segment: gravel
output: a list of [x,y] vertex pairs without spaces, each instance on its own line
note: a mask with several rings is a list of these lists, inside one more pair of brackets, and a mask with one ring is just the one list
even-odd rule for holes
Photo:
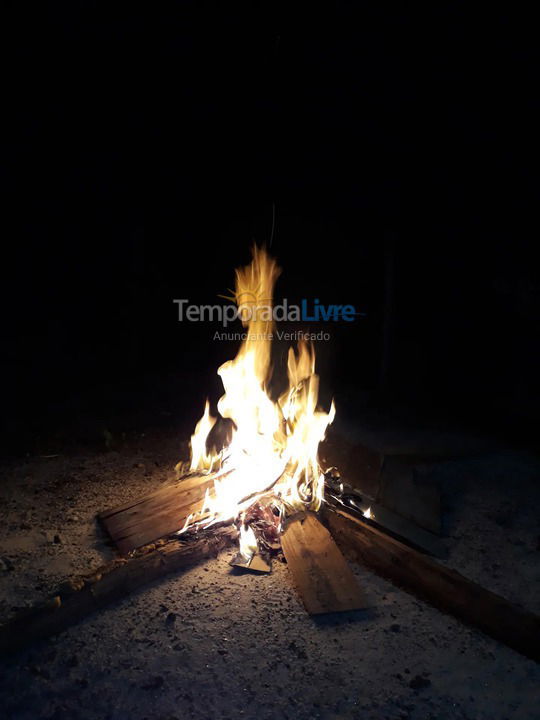
[[[353,568],[373,607],[366,611],[316,618],[307,616],[295,592],[286,565],[275,561],[271,575],[240,574],[228,565],[232,550],[191,569],[167,578],[90,617],[62,635],[0,662],[0,700],[3,718],[21,720],[109,720],[304,719],[464,720],[536,720],[540,703],[540,668],[533,662],[420,601],[360,566]],[[117,451],[73,451],[53,458],[32,457],[4,464],[0,489],[0,614],[2,618],[54,591],[62,582],[111,558],[114,553],[94,521],[96,512],[151,490],[170,479],[181,448],[176,434],[130,436]],[[426,471],[442,485],[449,510],[447,518],[449,564],[483,585],[540,613],[538,546],[539,462],[525,453],[494,451],[481,456],[433,462]]]

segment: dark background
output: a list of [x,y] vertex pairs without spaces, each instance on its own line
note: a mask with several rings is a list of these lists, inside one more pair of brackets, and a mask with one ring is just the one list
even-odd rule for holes
[[299,18],[286,3],[213,4],[175,3],[139,12],[133,7],[83,1],[21,10],[3,22],[4,83],[2,283],[4,291],[1,366],[3,437],[10,453],[55,447],[47,438],[59,427],[66,436],[196,419],[206,394],[219,397],[215,366],[236,353],[237,344],[212,341],[217,326],[177,323],[174,297],[210,304],[233,283],[233,268],[248,261],[251,242],[269,242],[283,269],[276,296],[356,305],[367,317],[332,328],[333,342],[317,346],[325,403],[332,393],[351,413],[369,408],[408,408],[433,423],[443,420],[533,439],[538,428],[540,279],[537,269],[537,160],[535,156],[538,65],[531,19],[487,9],[477,16],[458,4],[412,9],[405,5],[329,3],[322,9],[312,6]]

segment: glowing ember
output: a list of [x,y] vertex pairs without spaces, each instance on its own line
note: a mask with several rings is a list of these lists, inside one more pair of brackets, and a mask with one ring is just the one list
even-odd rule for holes
[[[206,494],[200,513],[189,519],[184,530],[196,523],[206,526],[216,522],[232,522],[255,502],[277,504],[286,515],[305,509],[319,510],[323,497],[324,479],[317,458],[318,447],[335,415],[334,403],[328,413],[317,409],[318,377],[315,373],[315,356],[313,348],[301,343],[296,352],[290,347],[287,362],[288,388],[280,397],[273,401],[267,390],[271,374],[270,366],[273,288],[280,271],[275,262],[263,249],[254,248],[252,264],[236,271],[235,298],[247,335],[235,359],[224,363],[218,370],[225,391],[217,407],[220,416],[231,420],[234,424],[232,439],[219,453],[207,448],[208,435],[216,423],[216,418],[211,417],[208,403],[191,439],[191,471],[214,473],[214,488]],[[240,540],[243,547],[256,550],[257,542],[252,528],[242,523]]]

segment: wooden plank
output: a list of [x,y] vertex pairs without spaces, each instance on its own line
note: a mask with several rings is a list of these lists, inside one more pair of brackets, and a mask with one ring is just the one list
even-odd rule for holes
[[325,496],[327,503],[337,509],[341,509],[355,517],[364,518],[363,513],[370,509],[369,521],[384,532],[408,544],[412,547],[435,557],[443,559],[447,557],[447,549],[441,538],[414,524],[400,515],[379,504],[375,500],[364,495],[351,495],[340,498],[332,496],[328,491]]
[[379,491],[381,470],[383,466],[384,457],[381,453],[371,450],[363,445],[351,443],[341,436],[334,433],[330,433],[319,449],[319,455],[323,467],[327,468],[331,466],[337,467],[344,480],[369,495],[375,497]]
[[98,518],[122,555],[127,554],[135,549],[181,529],[189,515],[200,511],[207,488],[213,487],[214,476],[202,475],[181,480],[157,491],[99,514]]
[[328,531],[313,513],[307,512],[294,517],[287,526],[282,538],[282,548],[295,583],[307,612],[311,615],[362,609],[367,607],[365,599],[347,562]]
[[390,457],[386,456],[384,461],[380,476],[380,486],[377,495],[377,500],[388,509],[392,510],[430,532],[440,535],[442,530],[442,517],[441,494],[439,485],[430,479],[420,477],[412,464],[397,457]]
[[128,501],[125,503],[105,511],[98,514],[98,518],[102,520],[123,512],[132,508],[139,504],[148,503],[155,499],[159,499],[163,493],[165,495],[171,492],[176,488],[181,488],[184,492],[198,487],[204,481],[214,476],[202,475],[196,475],[183,477],[174,482],[167,485],[153,492]]
[[190,566],[218,553],[237,540],[237,532],[230,527],[210,530],[200,538],[189,542],[174,540],[158,548],[127,560],[119,559],[95,571],[92,575],[66,582],[50,600],[21,613],[0,627],[0,654],[10,653],[65,630],[95,611],[162,577],[171,572]]
[[444,611],[480,629],[487,634],[532,659],[540,662],[540,617],[512,604],[504,598],[469,580],[459,573],[422,554],[364,522],[342,511],[335,511],[326,507],[324,513],[332,534],[340,546],[353,552],[358,559],[380,574]]
[[418,476],[413,465],[404,458],[389,457],[358,444],[351,443],[341,436],[332,433],[321,446],[320,455],[323,467],[336,466],[344,482],[357,489],[361,494],[365,494],[373,498],[381,505],[433,534],[441,535],[442,513],[440,488],[436,483]]

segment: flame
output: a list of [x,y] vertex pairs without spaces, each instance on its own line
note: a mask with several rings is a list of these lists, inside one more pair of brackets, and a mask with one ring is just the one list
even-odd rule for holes
[[215,458],[208,454],[206,448],[206,443],[208,435],[218,419],[210,416],[209,401],[207,400],[205,406],[204,414],[196,425],[194,433],[191,438],[190,446],[191,450],[191,459],[190,470],[204,469],[205,470],[211,470]]
[[373,513],[372,515],[371,507],[369,507],[363,512],[363,516],[368,519],[373,519],[374,517]]
[[[217,406],[220,416],[233,420],[234,430],[230,444],[219,453],[207,451],[207,438],[217,419],[210,416],[208,403],[191,439],[191,471],[215,472],[213,490],[207,492],[200,515],[211,514],[206,524],[233,520],[254,502],[266,496],[281,503],[288,513],[307,508],[318,510],[323,499],[324,479],[317,458],[318,447],[336,414],[333,402],[328,413],[317,408],[319,380],[315,372],[315,354],[313,348],[302,342],[296,350],[289,348],[287,367],[288,385],[286,390],[276,401],[271,398],[267,389],[271,374],[272,301],[274,284],[281,271],[264,249],[254,247],[252,264],[236,271],[235,299],[243,325],[247,328],[246,337],[236,357],[217,369],[225,391]],[[241,542],[252,542],[245,528]]]
[[251,559],[258,549],[257,540],[254,532],[251,526],[242,523],[240,527],[239,544],[239,548],[240,554],[244,556],[247,559]]

